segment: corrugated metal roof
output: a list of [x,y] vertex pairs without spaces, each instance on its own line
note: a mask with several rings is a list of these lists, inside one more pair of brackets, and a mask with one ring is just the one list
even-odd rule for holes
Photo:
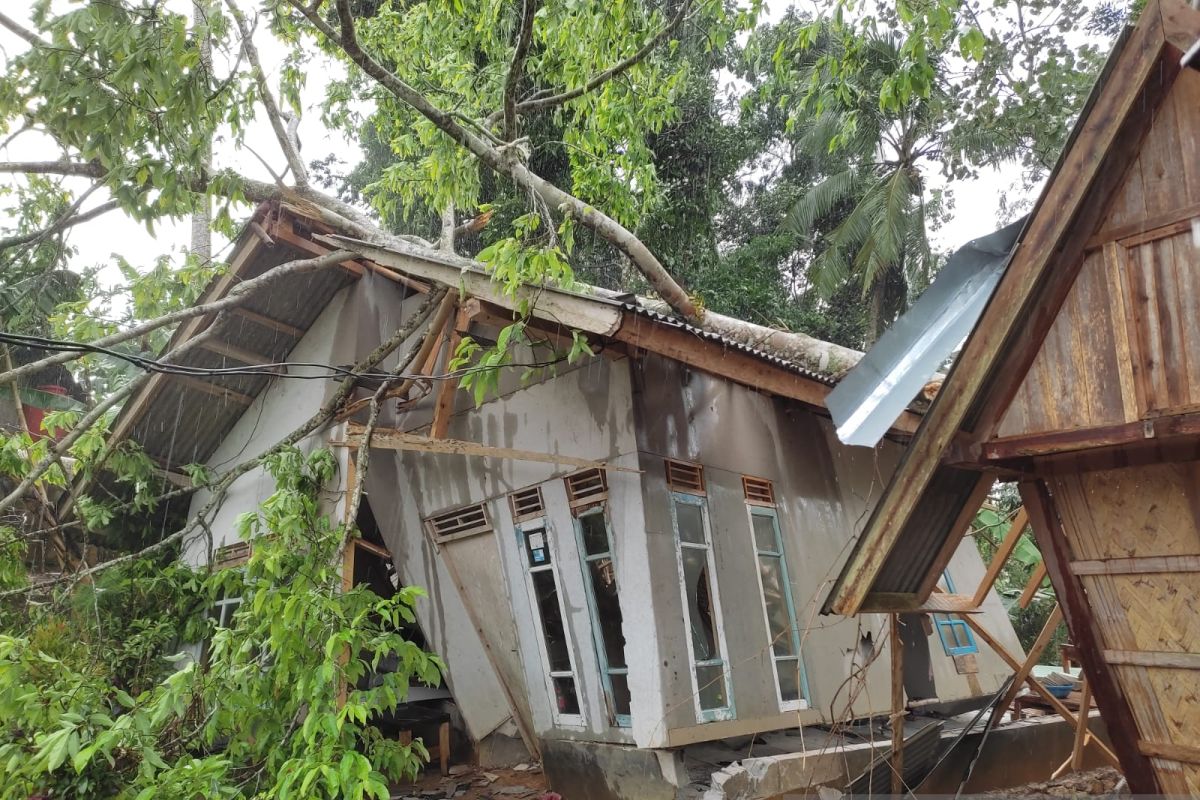
[[1026,222],[1024,218],[967,244],[952,254],[933,282],[910,309],[895,322],[828,396],[825,402],[836,425],[839,438],[845,444],[874,447],[945,360],[971,331],[996,287]]
[[794,362],[764,350],[753,347],[721,335],[692,325],[676,317],[632,303],[598,297],[594,297],[597,301],[612,303],[626,311],[652,320],[660,324],[668,325],[684,330],[705,340],[717,343],[734,350],[754,356],[775,366],[830,386],[836,385],[836,380],[830,376],[813,371]]

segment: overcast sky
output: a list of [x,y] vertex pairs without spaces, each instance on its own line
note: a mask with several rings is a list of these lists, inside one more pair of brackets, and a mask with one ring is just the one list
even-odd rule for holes
[[[92,222],[70,229],[69,241],[80,250],[72,266],[77,268],[111,261],[113,252],[119,252],[133,265],[147,268],[161,254],[170,254],[177,259],[189,241],[188,220],[158,222],[152,236],[145,227],[114,211]],[[955,184],[953,218],[933,234],[934,245],[943,250],[953,250],[970,239],[989,233],[998,226],[1001,195],[1016,183],[1020,172],[1014,167],[985,170],[979,179]],[[338,68],[330,63],[324,70],[314,63],[308,72],[308,85],[303,99],[305,107],[299,134],[306,162],[333,154],[353,165],[361,153],[355,143],[325,129],[320,121],[318,105],[323,96],[326,76]],[[22,135],[0,152],[0,161],[53,160],[60,156],[50,139],[32,133]],[[231,142],[219,140],[214,145],[216,167],[230,166],[249,176],[270,181],[270,176],[252,153],[237,150]],[[269,160],[275,172],[282,172],[285,164],[268,123],[261,114],[245,135],[248,146]],[[255,38],[273,86],[284,51],[270,35],[261,31]],[[9,53],[19,53],[26,44],[6,30],[0,29],[0,58],[6,61]],[[190,14],[189,0],[170,0],[168,6]],[[214,253],[229,244],[218,236],[214,241]],[[88,207],[107,199],[96,194],[89,200]],[[940,176],[929,176],[933,186],[944,185]],[[0,175],[0,180],[13,181],[12,177]],[[116,271],[105,270],[116,281]],[[11,7],[4,10],[20,18]],[[771,6],[786,7],[778,1]]]

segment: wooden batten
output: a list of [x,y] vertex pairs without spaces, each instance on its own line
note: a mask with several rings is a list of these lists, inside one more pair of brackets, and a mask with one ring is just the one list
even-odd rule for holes
[[916,594],[875,592],[867,596],[861,613],[938,613],[971,614],[982,613],[972,596],[942,593],[934,593],[923,601]]

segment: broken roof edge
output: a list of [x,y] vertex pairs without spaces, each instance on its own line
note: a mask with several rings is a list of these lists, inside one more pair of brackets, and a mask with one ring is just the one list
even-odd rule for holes
[[664,301],[621,293],[588,284],[580,284],[581,291],[552,286],[520,286],[513,296],[503,293],[481,262],[403,242],[380,244],[339,235],[313,237],[320,241],[350,250],[376,263],[447,285],[458,286],[466,292],[514,311],[524,301],[528,301],[536,315],[586,332],[604,336],[614,335],[622,321],[611,312],[598,311],[597,307],[623,310],[682,327],[700,336],[719,341],[829,386],[833,385],[864,354],[855,350],[800,333],[779,330],[709,311],[704,312],[705,326],[700,327],[679,318]]
[[[897,467],[822,604],[822,613],[859,614],[941,465],[943,456],[978,398],[996,378],[995,369],[1020,322],[1025,319],[1044,286],[1052,257],[1079,222],[1078,214],[1096,188],[1102,170],[1113,167],[1109,159],[1134,113],[1146,111],[1144,93],[1156,78],[1168,85],[1175,78],[1158,69],[1173,49],[1184,49],[1200,36],[1200,14],[1181,0],[1150,0],[1137,23],[1119,37],[1037,201],[1009,263],[944,384]],[[933,571],[938,552],[907,552],[905,558],[924,561],[924,571]]]

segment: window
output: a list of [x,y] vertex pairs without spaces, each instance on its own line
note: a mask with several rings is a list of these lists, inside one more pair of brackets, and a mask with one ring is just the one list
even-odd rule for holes
[[705,498],[696,492],[704,492],[702,471],[700,466],[667,461],[668,481],[674,487],[687,488],[687,492],[677,490],[672,492],[672,515],[675,531],[682,598],[690,633],[690,653],[696,689],[697,712],[701,721],[733,718],[730,679],[724,654],[725,648]]
[[[978,652],[978,647],[968,625],[962,620],[946,614],[936,614],[931,615],[936,625],[941,642],[947,655],[952,656],[959,656]],[[954,593],[955,589],[953,581],[948,571],[943,573],[943,588],[950,593]]]
[[778,699],[782,710],[793,710],[806,707],[808,694],[807,683],[801,656],[801,645],[776,507],[764,503],[775,500],[770,482],[760,479],[743,479],[759,572],[759,585],[770,642]]
[[556,558],[544,517],[516,525],[516,533],[526,575],[532,610],[540,638],[540,646],[557,722],[575,725],[583,722],[564,610],[559,590]]
[[[208,618],[213,621],[215,629],[227,629],[233,627],[233,618],[242,603],[242,596],[221,596],[208,611]],[[207,666],[211,658],[213,641],[212,636],[208,636],[201,642],[200,659],[200,664]]]
[[581,555],[598,661],[612,719],[619,726],[628,727],[631,723],[631,699],[628,681],[628,669],[625,656],[625,645],[611,540],[611,533],[607,520],[604,505],[589,508],[575,519],[575,527]]

